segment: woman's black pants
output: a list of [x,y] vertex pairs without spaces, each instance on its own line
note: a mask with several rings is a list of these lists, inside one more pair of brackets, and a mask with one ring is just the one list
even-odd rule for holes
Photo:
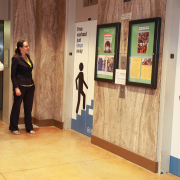
[[13,90],[14,94],[14,101],[10,117],[10,123],[9,130],[13,131],[18,130],[18,124],[20,111],[20,107],[23,99],[24,109],[24,119],[25,123],[26,131],[29,132],[32,130],[33,130],[32,119],[31,115],[33,102],[34,95],[34,91],[35,89],[34,85],[30,87],[27,87],[19,86],[19,88],[21,92],[21,96],[17,96],[15,92],[15,90]]

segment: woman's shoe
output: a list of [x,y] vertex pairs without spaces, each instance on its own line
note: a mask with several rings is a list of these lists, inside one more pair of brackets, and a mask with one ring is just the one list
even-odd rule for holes
[[20,133],[17,129],[16,131],[10,131],[15,135],[20,135]]
[[31,130],[30,133],[31,134],[35,134],[35,131]]

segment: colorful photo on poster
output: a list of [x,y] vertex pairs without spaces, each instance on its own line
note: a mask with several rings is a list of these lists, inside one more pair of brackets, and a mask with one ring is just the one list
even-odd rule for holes
[[149,32],[139,32],[138,35],[138,44],[137,53],[146,54],[148,53],[148,49],[149,37]]
[[103,52],[106,53],[111,53],[112,51],[112,37],[113,37],[112,33],[105,33],[104,35],[103,48]]
[[[106,60],[107,59],[103,56],[99,56],[97,63],[97,68],[98,72],[101,71],[105,72]],[[104,74],[104,73],[103,72],[103,74]]]
[[107,72],[113,72],[114,66],[114,57],[107,57]]
[[113,78],[114,62],[114,58],[113,56],[109,56],[101,55],[103,56],[98,56],[97,67],[97,76],[100,78],[104,78],[104,77],[108,79],[112,79]]
[[143,58],[142,65],[151,65],[152,67],[152,58]]

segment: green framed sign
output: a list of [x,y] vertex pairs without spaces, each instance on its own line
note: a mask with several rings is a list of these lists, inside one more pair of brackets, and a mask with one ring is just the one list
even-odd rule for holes
[[112,23],[110,24],[106,24],[98,25],[97,28],[96,47],[96,55],[95,60],[96,58],[95,67],[95,75],[94,79],[98,81],[102,81],[114,83],[115,79],[115,69],[119,68],[118,67],[119,55],[120,33],[121,23]]
[[156,89],[157,87],[158,62],[159,58],[160,33],[161,23],[161,18],[156,18],[145,19],[130,21],[129,24],[129,33],[128,44],[127,63],[126,84],[129,85],[139,86],[152,88]]

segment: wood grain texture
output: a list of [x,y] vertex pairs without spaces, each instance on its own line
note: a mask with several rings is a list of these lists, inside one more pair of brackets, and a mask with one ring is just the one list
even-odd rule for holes
[[[35,34],[36,26],[35,22],[36,12],[36,0],[25,0],[27,1],[21,0],[15,0],[14,3],[14,42],[13,46],[15,50],[18,41],[21,40],[26,40],[28,43],[30,47],[30,56],[32,61],[35,67]],[[24,117],[24,112],[23,103],[21,106],[20,117]],[[33,70],[33,78],[35,81],[35,74]],[[36,104],[32,105],[35,106],[35,105]],[[34,111],[33,112],[34,114]]]
[[36,73],[38,80],[38,82],[36,82],[36,95],[38,95],[35,100],[38,108],[37,109],[35,116],[38,119],[49,119],[53,118],[54,108],[54,101],[53,97],[55,93],[55,85],[54,87],[55,81],[56,59],[56,45],[57,47],[56,41],[57,31],[56,33],[57,25],[56,21],[57,19],[57,15],[55,15],[56,11],[55,9],[56,7],[55,1],[47,2],[49,1],[43,1],[39,0],[41,1],[37,1],[37,9],[36,24],[38,24],[36,31],[36,58],[38,62],[36,66]]
[[121,55],[127,57],[128,40],[129,20],[121,20],[121,15],[125,13],[132,13],[132,20],[156,17],[162,17],[161,33],[160,52],[158,72],[158,78],[157,89],[153,89],[131,86],[125,86],[125,99],[120,98],[120,86],[108,83],[100,82],[95,82],[94,112],[93,121],[93,135],[118,146],[156,162],[157,137],[159,110],[161,73],[164,30],[166,0],[136,0],[124,3],[123,0],[99,0],[98,9],[98,24],[117,22],[121,22],[120,56],[119,63],[120,64]]
[[57,38],[57,42],[56,59],[57,59],[56,64],[56,79],[55,86],[56,90],[54,98],[55,105],[54,114],[54,119],[60,121],[62,121],[63,102],[63,89],[64,81],[63,83],[64,77],[64,60],[65,42],[65,28],[66,10],[66,2],[65,0],[61,0],[56,2],[58,2],[58,4],[57,5],[59,13],[58,20]]
[[57,1],[45,1],[39,0],[41,1],[37,1],[37,15],[36,22],[37,26],[36,33],[36,58],[38,61],[36,68],[36,72],[38,79],[36,89],[36,94],[38,94],[35,100],[38,108],[36,112],[35,117],[39,119],[47,119],[54,118],[59,121],[62,121],[62,112],[63,90],[64,64],[64,41],[65,34],[64,36],[65,30],[65,0]]
[[[65,22],[66,0],[55,0],[51,1],[45,0],[15,0],[14,11],[14,47],[16,46],[16,42],[21,39],[25,39],[29,43],[30,47],[30,55],[34,64],[33,77],[35,84],[35,93],[32,116],[39,119],[54,119],[58,121],[62,121],[62,113],[63,91],[64,67],[64,57],[65,35]],[[21,109],[21,117],[24,117],[23,106]]]

